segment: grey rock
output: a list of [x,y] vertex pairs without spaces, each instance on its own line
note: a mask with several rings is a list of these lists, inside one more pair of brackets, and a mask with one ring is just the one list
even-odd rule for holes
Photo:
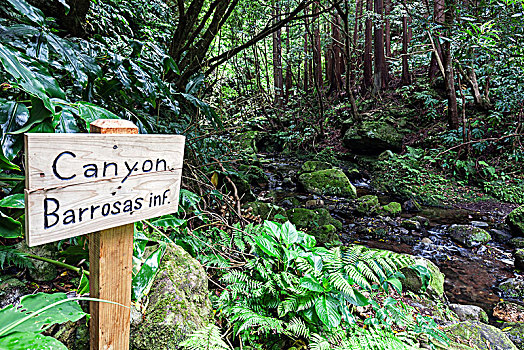
[[409,230],[420,230],[422,227],[421,223],[417,221],[413,220],[404,220],[403,222],[402,220],[401,226]]
[[145,309],[141,318],[134,317],[135,321],[131,328],[131,349],[138,350],[148,350],[153,349],[158,350],[179,349],[178,345],[187,335],[208,324],[212,318],[211,305],[209,298],[207,275],[200,263],[177,245],[169,244],[160,269],[152,286]]
[[522,270],[524,270],[524,249],[517,249],[514,253],[515,263],[514,261],[515,268]]
[[8,277],[3,280],[0,279],[0,309],[5,307],[9,305],[18,303],[21,297],[28,293],[28,289],[27,289],[25,284],[19,280],[15,278]]
[[508,243],[512,246],[516,248],[524,248],[524,237],[516,237],[511,239],[510,239]]
[[449,233],[452,239],[468,247],[474,247],[488,242],[492,239],[488,232],[483,229],[469,225],[452,225],[448,230]]
[[492,326],[483,323],[466,321],[448,326],[444,328],[444,332],[452,339],[461,340],[466,343],[481,350],[517,350],[516,346],[512,342],[501,330]]
[[483,228],[488,228],[489,226],[489,224],[485,222],[481,221],[471,221],[471,225],[476,227]]
[[[38,260],[34,260],[31,267],[28,270],[31,278],[37,281],[50,281],[54,279],[58,276],[58,271],[55,265],[42,261]],[[46,258],[52,259],[56,259],[58,254],[57,243],[51,243],[33,247],[28,247],[25,241],[23,241],[16,245],[16,249],[21,252],[35,255]]]
[[502,325],[502,329],[508,338],[516,345],[519,350],[524,350],[524,323],[520,322],[507,322]]
[[499,242],[504,243],[511,239],[513,236],[508,231],[504,230],[494,229],[492,229],[489,231],[494,240],[498,241]]
[[479,321],[484,323],[488,323],[488,317],[485,311],[481,307],[473,305],[449,304],[449,308],[456,313],[460,320],[461,321]]
[[515,278],[511,278],[499,284],[498,288],[503,294],[504,298],[513,298],[520,299],[524,298],[524,280],[519,279]]

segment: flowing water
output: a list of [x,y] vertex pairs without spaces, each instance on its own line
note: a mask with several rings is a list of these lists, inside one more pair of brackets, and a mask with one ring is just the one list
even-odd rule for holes
[[[269,180],[268,185],[255,190],[260,201],[270,201],[287,209],[293,207],[292,198],[297,199],[306,207],[326,207],[334,217],[343,223],[343,230],[340,236],[343,244],[358,243],[373,248],[385,249],[427,258],[436,264],[445,275],[445,290],[449,301],[453,303],[479,305],[491,315],[494,306],[502,297],[496,287],[502,281],[515,276],[513,265],[512,248],[502,243],[492,242],[472,248],[463,247],[453,241],[447,233],[447,228],[453,224],[473,224],[481,226],[487,230],[502,228],[503,213],[478,212],[457,208],[445,208],[425,207],[419,212],[402,214],[402,218],[361,217],[353,215],[352,201],[338,197],[321,197],[297,191],[295,180],[300,165],[298,161],[282,159],[266,159],[263,168]],[[377,194],[382,205],[396,200],[386,195],[375,193],[370,184],[370,180],[365,178],[350,179],[357,189],[358,195]],[[416,215],[429,219],[429,226],[413,231],[401,227],[401,221]]]

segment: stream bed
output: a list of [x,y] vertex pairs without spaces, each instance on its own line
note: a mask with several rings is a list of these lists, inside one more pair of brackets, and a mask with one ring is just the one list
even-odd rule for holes
[[[514,272],[512,252],[513,248],[502,242],[508,238],[509,234],[503,223],[504,217],[516,206],[500,203],[484,204],[450,208],[422,207],[415,211],[408,211],[410,203],[404,202],[401,217],[365,216],[354,215],[354,201],[345,198],[329,196],[320,196],[304,193],[296,183],[296,179],[301,163],[293,159],[262,157],[262,167],[269,181],[253,189],[259,201],[270,202],[286,209],[296,207],[299,201],[301,206],[308,208],[327,208],[332,216],[344,224],[339,236],[343,244],[362,244],[371,248],[384,249],[426,258],[434,262],[445,275],[445,291],[449,302],[481,306],[491,317],[495,304],[505,297],[497,287],[501,282],[510,278],[522,278]],[[452,224],[465,224],[480,227],[489,232],[493,238],[489,243],[470,248],[461,246],[451,239],[447,230]],[[386,204],[393,201],[402,202],[388,194],[378,193],[370,186],[370,179],[354,175],[349,179],[357,189],[358,197],[370,194],[377,195],[381,204]],[[422,217],[428,220],[427,225],[416,229],[405,229],[401,222],[414,216]],[[521,304],[523,300],[512,300]]]

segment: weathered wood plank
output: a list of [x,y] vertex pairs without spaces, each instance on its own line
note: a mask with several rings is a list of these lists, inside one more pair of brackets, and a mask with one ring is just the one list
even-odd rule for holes
[[184,137],[172,135],[114,135],[92,134],[26,134],[26,236],[28,245],[32,246],[80,235],[170,213],[176,212],[177,208],[184,148]]

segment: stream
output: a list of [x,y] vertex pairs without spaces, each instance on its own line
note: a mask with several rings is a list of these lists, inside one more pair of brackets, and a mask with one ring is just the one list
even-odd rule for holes
[[[495,304],[502,298],[507,298],[497,288],[498,284],[509,278],[518,277],[514,270],[512,252],[513,248],[501,242],[496,238],[509,234],[504,230],[503,219],[513,207],[501,205],[502,209],[473,208],[477,209],[423,207],[418,212],[405,212],[410,203],[404,203],[402,216],[395,218],[376,216],[364,217],[354,215],[354,203],[349,199],[331,196],[319,196],[297,191],[296,177],[302,163],[293,159],[271,157],[261,158],[263,171],[269,179],[268,183],[253,189],[259,201],[271,202],[286,209],[294,208],[293,199],[300,201],[301,205],[307,208],[316,208],[323,207],[329,210],[332,216],[344,223],[340,238],[343,244],[357,243],[372,248],[385,249],[427,258],[437,265],[445,275],[445,293],[450,303],[474,305],[482,307],[491,317]],[[466,224],[480,227],[488,231],[494,239],[487,244],[471,248],[464,247],[453,241],[447,233],[447,228],[453,224]],[[358,197],[369,194],[377,195],[381,204],[386,204],[392,201],[403,203],[396,198],[382,193],[377,193],[370,185],[370,179],[353,175],[350,180],[357,189]],[[401,226],[401,222],[414,216],[421,216],[429,220],[428,226],[414,230],[409,230]],[[513,300],[521,304],[523,300]]]

